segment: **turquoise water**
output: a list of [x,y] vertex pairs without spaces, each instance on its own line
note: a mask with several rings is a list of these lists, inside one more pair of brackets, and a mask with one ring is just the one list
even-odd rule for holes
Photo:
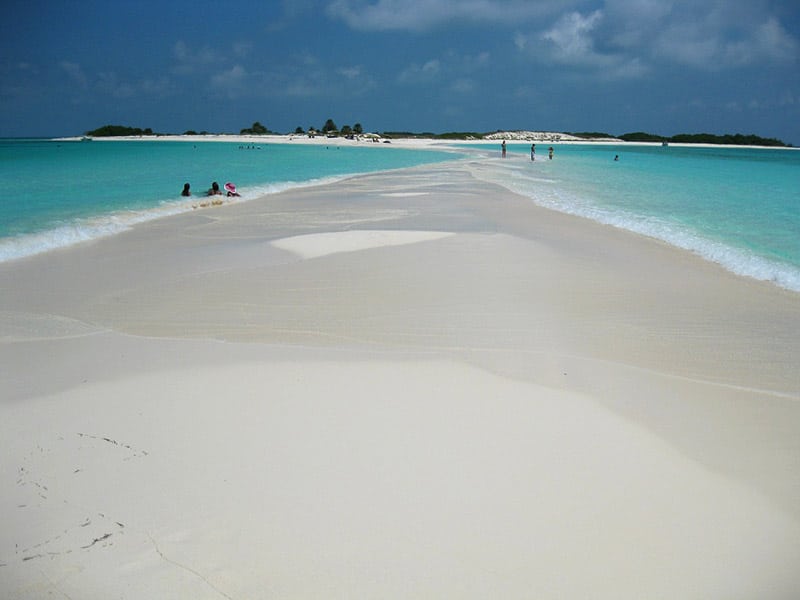
[[530,162],[530,143],[508,145],[508,159],[499,159],[499,147],[472,147],[475,151],[489,157],[490,168],[481,171],[485,177],[531,198],[537,204],[643,234],[692,251],[738,274],[772,282],[788,289],[800,291],[800,151],[787,149],[766,149],[640,146],[632,145],[552,144],[555,158],[548,160],[547,151],[551,144],[537,143],[536,161]]
[[[499,159],[499,146],[460,145],[471,156],[479,156],[480,176],[507,187],[541,205],[654,237],[694,252],[738,274],[772,282],[785,288],[800,292],[800,150],[554,144],[554,160],[547,160],[547,144],[537,144],[537,161],[530,162],[530,144],[509,144],[508,159]],[[213,181],[236,183],[244,201],[284,189],[337,179],[350,175],[456,159],[462,155],[435,150],[410,150],[375,144],[359,146],[268,144],[245,146],[230,142],[105,141],[71,142],[40,140],[0,140],[0,173],[8,189],[0,200],[0,262],[123,231],[134,223],[191,209]],[[180,197],[183,182],[191,182],[194,198]]]
[[[268,144],[241,145],[231,142],[110,141],[72,142],[49,140],[7,140],[0,140],[0,176],[9,189],[0,199],[0,261],[13,259],[122,231],[133,224],[169,214],[191,210],[213,181],[235,183],[243,201],[293,187],[334,180],[348,175],[407,167],[451,159],[459,155],[442,151],[401,149],[374,144],[360,146]],[[193,198],[184,198],[179,195],[185,182],[191,183]]]

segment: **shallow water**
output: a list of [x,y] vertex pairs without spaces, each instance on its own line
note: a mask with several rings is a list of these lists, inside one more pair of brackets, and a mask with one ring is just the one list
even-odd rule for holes
[[[243,201],[288,188],[330,181],[354,174],[400,168],[453,159],[459,155],[442,151],[401,149],[371,144],[362,146],[267,144],[242,144],[231,142],[112,141],[74,142],[43,140],[7,140],[0,140],[0,175],[12,188],[0,201],[0,262],[122,231],[135,223],[192,209],[214,181],[235,183]],[[193,198],[180,197],[185,182],[191,183]]]
[[[735,273],[773,282],[785,288],[800,291],[800,151],[787,149],[767,149],[640,146],[536,144],[536,161],[530,162],[530,148],[528,144],[509,144],[507,160],[492,160],[486,174],[488,178],[532,199],[537,204],[657,238],[716,262]],[[472,147],[492,158],[500,157],[498,148]],[[548,159],[547,148],[554,147],[553,160]]]

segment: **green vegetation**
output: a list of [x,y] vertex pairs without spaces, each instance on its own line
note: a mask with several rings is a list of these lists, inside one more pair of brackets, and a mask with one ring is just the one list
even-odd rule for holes
[[250,128],[241,129],[240,134],[243,135],[263,135],[271,133],[267,128],[260,123],[256,120]]
[[628,133],[618,136],[620,140],[621,139],[625,141],[638,142],[659,142],[668,141],[669,139],[662,136],[651,134],[644,132],[635,132],[633,133]]
[[772,138],[764,138],[754,135],[733,134],[717,135],[705,133],[697,134],[680,134],[668,137],[642,132],[636,132],[617,136],[624,141],[651,142],[668,142],[694,144],[698,143],[726,145],[742,145],[776,147],[787,147],[789,146],[780,140]]
[[337,127],[332,119],[327,119],[327,120],[321,131],[326,135],[335,135],[338,131]]
[[143,129],[117,125],[107,125],[91,131],[87,131],[85,135],[95,137],[135,136],[148,135],[157,135],[149,128]]
[[[755,135],[732,134],[716,135],[707,133],[691,134],[684,133],[672,136],[665,136],[639,131],[616,136],[603,132],[573,132],[568,134],[588,141],[598,139],[616,138],[629,142],[670,143],[736,145],[775,147],[792,147],[779,139],[762,137]],[[392,139],[400,138],[454,140],[482,140],[489,134],[474,132],[447,132],[443,133],[398,131],[383,131],[382,137]],[[327,119],[321,130],[309,125],[306,131],[311,138],[318,132],[329,137],[344,136],[350,138],[365,133],[360,122],[352,126],[344,125],[340,130],[332,119]],[[86,136],[99,137],[163,135],[154,132],[149,128],[144,129],[117,125],[106,125],[97,129],[86,132]],[[240,130],[241,135],[263,135],[273,133],[257,120],[251,127]],[[295,129],[294,134],[304,134],[303,128],[299,126]],[[188,130],[183,135],[196,135],[195,130]],[[208,133],[200,131],[201,136]]]
[[607,133],[601,132],[564,132],[573,136],[585,139],[615,138],[616,136]]
[[766,146],[773,147],[784,147],[788,145],[780,140],[772,138],[764,138],[752,134],[748,135],[738,134],[728,134],[720,136],[711,134],[702,133],[700,134],[680,134],[670,137],[669,141],[677,143],[709,143],[713,144]]

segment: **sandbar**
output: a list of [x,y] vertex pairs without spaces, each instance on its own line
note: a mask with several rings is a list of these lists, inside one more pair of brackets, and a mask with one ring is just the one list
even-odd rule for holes
[[601,598],[790,598],[800,584],[800,295],[736,275],[663,243],[546,209],[478,177],[481,158],[369,175],[143,223],[116,236],[0,264],[0,452],[0,589],[6,598]]

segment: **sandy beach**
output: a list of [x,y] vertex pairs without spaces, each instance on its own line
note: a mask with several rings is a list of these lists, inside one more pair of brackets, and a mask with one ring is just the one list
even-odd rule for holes
[[463,161],[366,176],[150,221],[120,235],[0,265],[0,436],[3,458],[0,462],[0,596],[14,599],[205,598],[573,598],[790,599],[800,584],[800,294],[741,277],[665,244],[532,205],[530,201],[479,179],[486,162]]

